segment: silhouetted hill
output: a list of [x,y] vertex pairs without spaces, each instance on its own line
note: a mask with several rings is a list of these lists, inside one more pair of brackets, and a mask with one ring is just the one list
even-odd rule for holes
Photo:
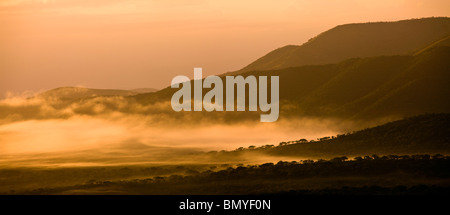
[[129,90],[130,91],[138,93],[147,93],[154,92],[158,91],[158,89],[152,88],[139,88],[135,89]]
[[[444,46],[436,46],[423,51],[419,55],[397,56],[384,56],[365,58],[356,58],[343,61],[337,64],[306,66],[278,70],[247,72],[241,75],[268,76],[272,75],[280,77],[280,118],[289,118],[295,116],[335,117],[341,118],[366,119],[384,117],[391,117],[398,118],[428,113],[450,112],[450,101],[448,97],[450,90],[450,47]],[[138,103],[147,104],[165,101],[170,102],[171,97],[177,89],[166,88],[158,92],[147,94],[141,94],[133,97]],[[215,116],[222,114],[234,119],[258,118],[259,113],[253,112],[238,113],[210,112],[206,113],[195,113],[204,116]],[[173,114],[179,116],[193,113],[181,112]],[[167,107],[169,110],[171,104],[167,103]]]
[[[348,60],[334,66],[328,73],[333,76],[316,87],[307,90],[295,88],[293,84],[303,85],[311,79],[291,74],[285,77],[280,73],[280,79],[286,80],[289,84],[279,84],[284,87],[280,90],[281,98],[291,101],[295,99],[300,110],[309,115],[320,115],[363,118],[389,116],[408,116],[426,113],[450,111],[450,101],[446,99],[450,92],[450,61],[450,47],[436,47],[416,56],[402,56],[378,57]],[[305,96],[298,97],[299,93]],[[298,71],[304,69],[298,67]]]
[[443,46],[450,46],[450,35],[446,37],[445,37],[440,40],[436,41],[437,42],[432,43],[424,48],[420,50],[413,54],[417,55],[429,50],[436,47]]
[[53,89],[37,95],[44,98],[50,98],[73,99],[87,98],[101,96],[126,96],[135,95],[140,93],[144,93],[156,91],[153,89],[149,90],[145,89],[128,90],[108,89],[93,89],[81,87],[62,87]]
[[232,74],[236,74],[248,71],[266,70],[270,70],[307,65],[313,65],[335,63],[346,59],[358,57],[368,57],[386,55],[405,55],[412,54],[450,35],[450,18],[423,18],[421,19],[416,19],[393,22],[383,22],[351,24],[340,25],[327,31],[322,33],[300,46],[290,45],[275,50],[262,57],[240,70]]
[[[280,119],[290,120],[295,117],[309,117],[352,120],[395,119],[428,113],[450,113],[450,107],[450,60],[450,36],[450,18],[428,18],[387,23],[352,24],[339,26],[318,36],[318,37],[299,47],[289,46],[274,52],[277,67],[266,66],[260,71],[242,71],[242,76],[280,76]],[[202,120],[222,122],[235,122],[260,119],[261,112],[232,112],[228,111],[220,112],[174,112],[170,105],[171,98],[178,89],[168,87],[158,91],[147,93],[138,93],[134,91],[116,90],[102,90],[79,88],[59,88],[40,94],[45,98],[58,98],[64,102],[52,100],[52,107],[56,110],[63,110],[77,101],[73,114],[95,114],[113,112],[133,113],[157,116],[155,119],[191,122]],[[286,53],[294,54],[305,47],[315,47],[324,48],[324,52],[317,52],[318,63],[323,63],[341,59],[346,59],[333,64],[297,66],[283,64],[277,59],[288,59]],[[39,105],[21,108],[0,103],[0,115],[5,116],[15,115],[13,119],[42,118],[66,116],[66,113],[48,112],[41,114]],[[124,96],[118,99],[101,99],[100,96]],[[298,59],[289,62],[301,62],[304,60]],[[290,67],[281,69],[273,69],[278,67]],[[204,89],[204,94],[210,90]],[[372,57],[364,56],[381,55]],[[362,56],[358,58],[346,58]]]
[[286,145],[282,144],[276,147],[262,147],[254,149],[247,149],[239,151],[226,152],[223,156],[239,153],[251,152],[256,153],[264,153],[275,156],[285,156],[304,157],[329,158],[337,156],[358,156],[374,154],[382,155],[393,154],[416,154],[421,153],[442,154],[446,155],[450,154],[450,114],[428,114],[409,118],[392,122],[375,127],[347,134],[339,135],[335,137],[322,138],[320,141],[300,142],[294,144]]

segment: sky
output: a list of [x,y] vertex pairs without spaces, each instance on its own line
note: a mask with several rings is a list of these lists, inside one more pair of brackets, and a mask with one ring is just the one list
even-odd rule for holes
[[320,1],[306,0],[226,0],[221,1],[203,0],[6,0],[0,0],[0,98],[8,93],[20,93],[28,91],[41,91],[64,86],[80,86],[92,88],[128,89],[143,88],[163,88],[169,86],[173,76],[184,75],[193,78],[193,67],[202,67],[204,76],[239,70],[253,61],[275,49],[287,45],[300,45],[320,33],[340,24],[382,21],[387,21],[436,16],[450,16],[450,0],[324,0]]

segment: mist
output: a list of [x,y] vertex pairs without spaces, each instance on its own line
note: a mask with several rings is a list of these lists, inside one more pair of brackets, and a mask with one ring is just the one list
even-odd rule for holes
[[[0,101],[0,156],[0,166],[87,166],[198,163],[210,163],[212,159],[203,152],[227,150],[234,150],[240,147],[272,145],[277,145],[281,142],[301,139],[314,140],[321,137],[332,136],[369,126],[367,122],[363,124],[354,121],[328,118],[298,117],[286,117],[272,123],[261,123],[256,112],[254,121],[243,119],[249,112],[240,112],[236,120],[227,115],[219,115],[222,113],[201,113],[197,115],[186,113],[177,113],[171,110],[169,102],[160,102],[144,105],[122,96],[93,97],[76,100],[42,94],[32,96],[26,95],[10,96]],[[254,156],[247,155],[227,162],[256,162],[270,159],[262,155]]]
[[[109,119],[104,117],[78,116],[67,119],[33,120],[22,121],[5,124],[0,126],[0,153],[2,157],[0,164],[5,165],[43,166],[50,165],[93,165],[128,164],[179,161],[185,156],[195,152],[204,152],[216,150],[233,150],[239,147],[270,145],[276,145],[282,141],[296,140],[301,138],[314,139],[324,136],[334,135],[338,129],[324,126],[320,121],[308,120],[295,122],[263,123],[254,123],[234,125],[225,125],[221,124],[193,126],[189,124],[175,127],[169,124],[165,126],[149,123],[150,119],[140,116],[123,116],[119,118],[116,114]],[[195,162],[187,160],[183,162]]]

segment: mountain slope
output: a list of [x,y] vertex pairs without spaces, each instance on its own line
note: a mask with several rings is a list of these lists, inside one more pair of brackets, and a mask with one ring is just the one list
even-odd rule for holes
[[[336,64],[309,66],[305,66],[276,70],[249,72],[241,74],[245,76],[251,75],[258,76],[280,76],[280,118],[300,117],[307,116],[364,119],[384,117],[392,117],[396,118],[428,113],[450,112],[450,102],[448,98],[450,91],[450,47],[433,47],[418,55],[402,56],[386,56],[349,59]],[[179,89],[167,88],[151,94],[141,94],[133,97],[138,103],[145,104],[160,102],[169,102],[173,93]],[[259,113],[251,112],[240,113],[228,112],[223,114],[232,118],[239,115],[239,119],[249,118],[251,114],[256,120]],[[216,117],[218,113],[212,112],[202,115]],[[187,112],[180,112],[173,115],[191,114]]]
[[420,50],[413,54],[417,55],[422,53],[432,48],[442,46],[450,46],[450,35],[448,36],[443,38],[431,44]]
[[[350,120],[363,120],[396,119],[404,117],[428,113],[450,113],[450,107],[450,86],[450,44],[448,35],[438,40],[433,41],[403,55],[380,56],[348,59],[333,64],[315,65],[308,65],[278,69],[242,72],[242,76],[279,76],[280,80],[279,88],[280,98],[280,119],[290,120],[295,117],[336,118]],[[103,90],[68,88],[55,89],[42,94],[43,98],[59,98],[50,100],[53,108],[60,110],[70,107],[76,102],[74,114],[94,114],[116,112],[133,113],[151,115],[158,119],[169,119],[192,122],[198,120],[205,120],[221,122],[238,122],[248,120],[259,120],[262,112],[237,111],[209,112],[205,111],[179,112],[173,111],[170,104],[171,98],[178,89],[167,88],[155,92],[139,94],[131,91]],[[368,26],[394,26],[401,25],[396,31],[408,32],[405,26],[409,26],[414,30],[422,30],[415,36],[409,35],[401,47],[411,47],[403,45],[423,43],[423,38],[431,39],[430,35],[440,35],[447,26],[449,18],[428,18],[430,19],[411,20],[392,23],[378,23],[345,25],[340,28],[354,29],[354,25],[367,30]],[[3,102],[0,106],[0,115],[5,116],[16,116],[20,118],[34,117],[39,118],[66,115],[64,111],[59,114],[55,111],[47,113],[37,105],[30,104],[22,110]],[[284,59],[286,52],[293,53],[297,48],[293,45],[275,51],[279,59]],[[355,41],[372,43],[371,39],[366,39],[358,37]],[[119,98],[101,98],[99,97],[118,95],[124,96]],[[379,48],[373,50],[385,50],[389,54],[389,47]],[[330,38],[321,35],[313,41],[320,41],[319,38]],[[203,89],[204,94],[210,90]],[[354,35],[362,35],[357,31]],[[225,75],[220,77],[225,80]],[[334,30],[327,33],[331,34]]]
[[339,135],[335,138],[318,141],[304,142],[287,145],[283,145],[276,147],[262,147],[254,149],[237,150],[230,152],[218,153],[217,159],[235,154],[256,153],[264,153],[273,156],[292,156],[296,157],[331,158],[337,156],[360,156],[377,154],[382,155],[394,154],[398,155],[409,154],[441,154],[448,155],[450,151],[450,114],[427,114],[404,119],[388,123],[378,126],[343,135]]
[[308,110],[312,114],[326,115],[330,114],[345,117],[357,116],[364,118],[371,116],[401,115],[408,116],[430,112],[450,112],[450,102],[447,98],[450,93],[450,65],[450,47],[436,47],[417,56],[398,56],[357,59],[350,65],[345,66],[339,73],[325,84],[316,89],[299,103],[302,108]]
[[233,74],[236,74],[248,71],[265,70],[270,70],[307,65],[311,65],[335,63],[346,59],[358,57],[368,57],[386,55],[403,55],[412,54],[426,47],[430,44],[440,40],[450,35],[450,18],[425,18],[421,19],[406,20],[395,22],[385,22],[354,24],[341,25],[327,31],[319,35],[300,46],[289,45],[275,50],[271,52]]

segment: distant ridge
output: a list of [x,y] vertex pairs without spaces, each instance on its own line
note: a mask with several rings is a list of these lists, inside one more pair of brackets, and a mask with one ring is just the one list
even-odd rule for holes
[[44,98],[50,98],[73,99],[78,99],[95,97],[102,96],[128,96],[135,95],[143,93],[153,92],[157,90],[150,88],[144,88],[132,90],[107,89],[95,89],[80,87],[62,87],[49,90],[38,95],[39,97]]
[[240,70],[229,74],[237,74],[248,71],[272,70],[307,65],[316,65],[334,63],[350,58],[379,56],[390,55],[406,55],[413,54],[425,48],[431,44],[450,36],[450,18],[445,17],[439,18],[428,18],[405,20],[394,22],[382,22],[350,24],[340,25],[322,33],[300,46],[294,45],[290,45],[276,49],[262,57]]
[[[450,101],[448,97],[450,90],[450,46],[433,46],[416,55],[392,56],[384,56],[348,59],[335,64],[303,66],[275,70],[244,72],[243,76],[253,75],[258,76],[279,76],[280,84],[280,119],[288,119],[295,116],[334,117],[350,119],[371,119],[387,117],[398,118],[428,113],[450,113]],[[156,92],[137,95],[130,98],[143,105],[154,103],[170,101],[171,97],[177,90],[169,87]],[[230,115],[229,119],[242,120],[252,116],[251,112],[242,113],[210,113],[204,116],[216,117],[216,114]],[[189,115],[190,113],[179,113]]]
[[132,89],[128,91],[130,91],[138,93],[149,93],[158,91],[158,89],[152,88],[138,88],[136,89]]
[[[449,18],[429,18],[396,22],[395,25],[402,24],[403,28],[389,29],[389,31],[401,31],[393,34],[398,40],[389,41],[389,43],[400,43],[394,51],[398,51],[403,47],[406,54],[388,54],[394,52],[384,44],[373,48],[386,55],[348,58],[338,62],[319,65],[306,65],[277,69],[267,69],[242,72],[242,76],[279,76],[280,119],[290,120],[295,117],[311,117],[353,120],[362,120],[397,119],[405,117],[429,113],[450,113],[450,51]],[[259,119],[261,113],[248,111],[242,112],[174,112],[170,105],[171,98],[178,89],[169,87],[153,92],[138,93],[134,91],[120,90],[105,90],[67,87],[52,90],[42,93],[40,97],[51,98],[60,98],[52,101],[55,108],[62,109],[69,107],[76,101],[81,108],[76,109],[74,113],[89,114],[98,114],[95,107],[101,103],[106,108],[101,111],[118,111],[128,113],[143,113],[149,115],[165,116],[178,120],[211,120],[227,122],[234,122]],[[344,25],[334,28],[352,29],[356,36],[348,36],[356,41],[364,41],[372,44],[360,46],[366,48],[373,45],[373,40],[361,38],[361,32],[375,31],[390,23],[369,23]],[[16,115],[26,117],[30,116],[31,111],[26,111],[10,106],[0,104],[0,112],[3,116]],[[272,62],[287,62],[285,53],[292,54],[299,50],[299,46],[288,46],[272,52],[280,55]],[[398,36],[403,32],[411,32],[411,29],[420,30],[415,37],[409,35],[405,40],[410,43],[401,42]],[[325,40],[335,30],[331,30],[313,39],[309,43]],[[96,99],[101,96],[123,96],[119,100],[109,99]],[[376,26],[371,31],[367,30],[367,26]],[[32,113],[39,117],[39,109]],[[412,27],[407,30],[403,25]],[[384,35],[393,33],[386,31]],[[409,44],[416,44],[414,48]],[[341,32],[350,33],[346,30]],[[205,88],[203,93],[208,92]]]

